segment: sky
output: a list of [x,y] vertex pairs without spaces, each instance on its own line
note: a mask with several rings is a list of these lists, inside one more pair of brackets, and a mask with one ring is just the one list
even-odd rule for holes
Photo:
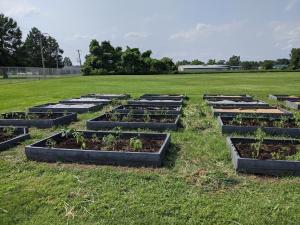
[[23,32],[24,39],[31,28],[36,27],[56,38],[64,52],[64,56],[70,57],[74,64],[78,64],[77,49],[81,50],[83,57],[87,54],[90,41],[95,38],[100,42],[107,39],[115,46],[120,46],[124,48],[127,46],[140,48],[142,51],[152,49],[154,57],[160,58],[165,57],[172,57],[175,61],[185,59],[189,60],[196,59],[206,61],[211,58],[216,59],[227,59],[234,54],[240,55],[242,60],[258,60],[284,58],[288,58],[291,48],[300,46],[300,0],[150,0],[34,0],[0,0],[0,12],[15,19]]

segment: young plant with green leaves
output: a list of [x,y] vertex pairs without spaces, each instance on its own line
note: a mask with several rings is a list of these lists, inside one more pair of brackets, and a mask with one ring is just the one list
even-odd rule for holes
[[265,138],[266,138],[266,134],[260,127],[255,133],[255,142],[251,144],[251,148],[253,149],[252,156],[254,158],[258,158],[260,154],[261,148],[262,145]]
[[4,127],[3,130],[3,134],[8,137],[10,137],[14,135],[16,129],[14,127],[10,126],[8,127]]
[[143,143],[142,140],[136,137],[132,137],[134,138],[130,138],[130,143],[129,143],[131,148],[136,152],[140,151],[143,147]]
[[48,138],[45,144],[46,146],[50,148],[54,148],[55,147],[57,143],[54,139],[50,138],[49,140]]
[[105,136],[102,139],[102,143],[104,148],[106,149],[110,149],[114,150],[116,146],[117,142],[117,140],[118,140],[116,136],[112,134],[109,134]]
[[295,112],[293,117],[295,121],[296,126],[300,128],[300,112],[298,111],[296,112]]
[[274,124],[275,126],[280,128],[284,128],[289,120],[289,118],[285,116],[281,116],[280,119],[275,121]]
[[242,114],[238,114],[232,121],[233,124],[236,124],[240,126],[243,124],[244,119],[244,115]]
[[151,117],[149,112],[150,111],[146,110],[144,112],[144,120],[147,124],[148,123],[151,121]]
[[50,118],[53,116],[53,111],[52,110],[48,110],[47,113],[47,117]]

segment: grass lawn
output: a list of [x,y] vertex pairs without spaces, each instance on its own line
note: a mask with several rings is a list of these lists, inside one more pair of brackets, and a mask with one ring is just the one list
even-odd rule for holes
[[[197,126],[172,132],[172,145],[163,168],[158,169],[144,168],[132,168],[105,166],[92,166],[69,164],[50,164],[27,161],[24,152],[24,146],[47,136],[55,131],[55,129],[40,130],[30,129],[32,139],[17,147],[0,153],[0,225],[15,224],[117,224],[250,224],[300,224],[300,178],[294,177],[278,178],[236,174],[230,160],[230,155],[215,119],[209,116],[199,118]],[[45,80],[0,80],[0,112],[24,110],[28,107],[43,103],[52,102],[93,92],[110,93],[127,93],[135,97],[147,93],[181,93],[190,96],[189,105],[201,105],[203,93],[247,93],[269,102],[266,94],[275,93],[300,94],[300,73],[277,73],[177,75],[156,76],[105,76],[60,78]],[[97,113],[80,115],[80,121],[70,126],[85,129],[85,120],[99,114]]]

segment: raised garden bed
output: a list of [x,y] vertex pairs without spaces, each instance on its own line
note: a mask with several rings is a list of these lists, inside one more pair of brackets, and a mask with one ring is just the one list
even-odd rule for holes
[[81,98],[76,98],[68,99],[60,101],[59,101],[60,103],[75,104],[108,104],[112,101],[108,99],[102,99],[91,97],[83,97]]
[[300,96],[292,95],[271,95],[270,93],[269,98],[269,99],[281,101],[298,100],[300,101]]
[[116,127],[120,127],[130,129],[135,129],[140,128],[144,129],[163,130],[174,130],[178,128],[180,116],[178,115],[160,115],[146,114],[148,115],[142,114],[131,114],[111,113],[107,113],[96,118],[87,121],[87,129],[92,130],[100,130],[104,128],[109,128],[111,129]]
[[181,95],[173,94],[175,95],[165,94],[145,94],[140,97],[141,99],[154,100],[173,100],[178,101],[186,99],[186,96],[185,95]]
[[300,100],[295,101],[297,100],[293,101],[285,101],[286,106],[288,106],[290,108],[299,110],[300,108]]
[[263,108],[244,108],[224,107],[219,107],[213,108],[212,106],[212,109],[214,116],[235,116],[241,114],[247,116],[253,116],[258,117],[256,116],[267,117],[280,117],[284,116],[291,117],[292,115],[292,113],[284,109],[275,107]]
[[232,134],[236,133],[241,134],[252,134],[260,128],[266,133],[270,135],[274,135],[283,136],[283,135],[297,138],[300,137],[300,120],[296,120],[293,118],[281,117],[283,118],[277,118],[255,117],[243,117],[237,116],[239,117],[218,117],[218,121],[221,128],[223,134]]
[[12,147],[16,146],[21,142],[25,140],[30,138],[30,136],[28,132],[28,128],[20,127],[13,127],[1,126],[0,129],[0,151],[6,150]]
[[116,99],[120,99],[118,100],[126,99],[130,98],[130,95],[126,94],[102,94],[92,93],[90,94],[89,94],[81,96],[82,98],[86,97],[90,97],[102,99],[111,99],[109,100]]
[[75,132],[65,132],[59,133],[26,147],[25,152],[28,159],[37,161],[50,162],[68,162],[90,164],[121,165],[122,166],[146,166],[161,167],[170,141],[170,134],[157,134],[126,132],[119,133],[113,132],[107,132],[103,131],[99,132],[93,131],[77,131]]
[[72,122],[77,120],[77,114],[75,113],[43,113],[36,113],[14,112],[10,112],[8,113],[4,113],[0,115],[0,126],[20,126],[31,127],[44,128],[48,128],[56,126],[68,124]]
[[214,101],[206,100],[207,104],[214,107],[226,107],[224,106],[231,107],[240,107],[238,108],[245,107],[249,108],[252,107],[268,107],[266,108],[270,107],[268,103],[262,101],[256,100],[258,101],[250,100],[239,101],[235,100],[224,100]]
[[104,105],[105,104],[82,104],[58,103],[47,103],[49,104],[44,104],[32,107],[33,108],[29,108],[29,112],[71,112],[84,113],[98,111],[102,109]]
[[121,113],[127,113],[132,112],[135,114],[143,114],[146,112],[150,113],[151,114],[172,114],[177,115],[181,114],[182,106],[151,106],[133,105],[122,105],[124,106],[119,106],[114,109],[113,111]]
[[248,95],[243,94],[239,95],[231,95],[215,94],[204,94],[203,98],[204,100],[215,101],[225,100],[242,101],[252,101],[253,99],[253,97]]
[[252,138],[237,138],[227,137],[227,143],[230,150],[234,167],[237,171],[246,173],[268,175],[280,176],[285,175],[300,175],[300,154],[300,142],[296,140],[284,140],[266,139],[261,142],[259,152],[255,149],[258,143],[256,139]]
[[154,100],[141,99],[137,100],[128,100],[128,104],[150,106],[181,106],[183,104],[183,100],[176,101],[174,100]]

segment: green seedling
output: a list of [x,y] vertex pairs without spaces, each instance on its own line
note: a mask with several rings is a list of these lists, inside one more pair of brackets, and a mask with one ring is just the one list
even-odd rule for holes
[[113,149],[114,151],[117,141],[117,140],[116,136],[112,135],[114,134],[110,134],[105,136],[102,138],[102,143],[104,148],[109,149]]
[[238,114],[233,120],[232,122],[235,124],[240,125],[244,124],[243,123],[244,117],[242,114]]
[[150,114],[148,110],[145,110],[144,113],[144,121],[147,123],[149,123],[151,120]]
[[57,143],[56,141],[51,138],[49,140],[48,138],[45,144],[46,146],[50,148],[54,148]]
[[130,146],[133,150],[137,152],[138,151],[140,151],[143,147],[143,145],[142,140],[136,137],[134,137],[130,139]]
[[3,133],[4,135],[9,137],[14,135],[15,131],[15,128],[13,127],[4,127],[3,129]]
[[300,127],[300,112],[295,112],[294,114],[294,118],[296,126],[299,127]]
[[252,157],[257,159],[260,154],[261,147],[266,136],[266,134],[260,127],[255,133],[255,140],[256,142],[251,144],[251,146],[254,151],[252,154]]
[[276,127],[284,128],[289,119],[288,117],[282,116],[280,119],[280,120],[275,121],[274,124]]

